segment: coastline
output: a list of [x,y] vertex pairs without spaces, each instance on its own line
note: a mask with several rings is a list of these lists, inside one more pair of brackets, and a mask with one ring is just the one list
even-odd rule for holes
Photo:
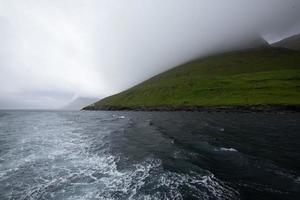
[[223,112],[246,113],[256,112],[271,113],[299,113],[300,111],[300,105],[249,105],[227,106],[175,106],[166,105],[162,106],[134,106],[130,107],[120,106],[104,106],[98,107],[88,106],[83,108],[82,110],[91,111],[149,111],[170,112],[180,111],[193,112]]

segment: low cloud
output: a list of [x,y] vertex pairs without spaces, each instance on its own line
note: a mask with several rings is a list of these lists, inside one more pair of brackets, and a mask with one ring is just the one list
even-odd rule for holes
[[250,35],[262,35],[270,42],[276,41],[296,33],[300,32],[300,2],[296,0],[229,0],[225,1],[211,0],[126,0],[122,1],[112,0],[59,0],[55,1],[43,0],[0,0],[0,108],[56,108],[61,107],[76,97],[103,97],[125,89],[153,75],[194,58],[218,51],[225,44],[237,44]]

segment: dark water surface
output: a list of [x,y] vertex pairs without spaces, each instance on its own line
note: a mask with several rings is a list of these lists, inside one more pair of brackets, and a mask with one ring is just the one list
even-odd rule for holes
[[20,199],[22,200],[65,199],[69,200],[120,199],[299,199],[300,191],[300,114],[226,113],[150,112],[65,112],[28,111],[0,111],[0,200]]

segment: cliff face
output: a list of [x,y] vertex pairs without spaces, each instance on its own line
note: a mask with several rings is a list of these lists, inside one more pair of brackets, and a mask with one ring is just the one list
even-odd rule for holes
[[117,110],[124,109],[147,110],[181,110],[208,107],[222,107],[273,106],[291,106],[300,105],[300,52],[286,49],[266,47],[235,52],[210,57],[185,64],[172,69],[156,76],[136,86],[118,94],[108,97],[84,108],[91,110]]

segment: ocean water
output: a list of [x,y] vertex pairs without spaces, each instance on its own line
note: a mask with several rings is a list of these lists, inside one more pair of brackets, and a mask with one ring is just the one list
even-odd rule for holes
[[48,111],[0,111],[0,200],[7,200],[85,200],[108,199],[251,199],[298,199],[300,195],[300,114],[226,113],[169,112],[104,112],[80,111],[76,112]]

